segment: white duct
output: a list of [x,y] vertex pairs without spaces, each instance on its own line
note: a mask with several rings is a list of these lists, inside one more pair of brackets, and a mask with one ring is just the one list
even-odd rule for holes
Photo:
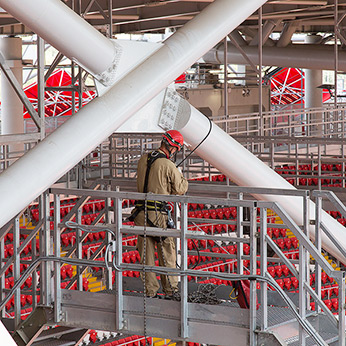
[[14,1],[10,0],[0,0],[0,6],[18,20],[27,26],[37,34],[51,44],[63,54],[83,67],[97,78],[107,84],[112,83],[112,74],[116,60],[116,49],[110,40],[96,30],[61,1],[55,0],[18,0]]
[[[334,70],[334,53],[333,46],[323,45],[290,45],[286,47],[273,47],[263,46],[263,66],[276,66],[298,68],[303,68],[323,70]],[[223,64],[224,60],[224,45],[220,44],[218,47],[213,49],[203,56],[203,60],[207,63],[219,64]],[[230,64],[248,64],[242,55],[235,46],[229,43],[227,49],[227,59]],[[254,46],[242,46],[242,48],[251,61],[255,64],[258,64],[258,47]],[[340,51],[338,56],[339,58],[339,70],[346,71],[346,52]]]
[[[11,84],[8,80],[4,73],[1,76],[1,129],[0,133],[3,135],[12,134],[20,134],[24,133],[23,105]],[[22,39],[17,37],[5,37],[0,39],[0,50],[4,57],[7,64],[13,73],[19,84],[22,85],[23,64],[22,63]],[[24,144],[14,144],[10,146],[10,151],[16,156],[23,152],[24,148]]]
[[6,328],[0,320],[0,336],[1,344],[5,346],[17,346],[17,345]]
[[[196,151],[198,155],[231,179],[240,186],[287,189],[296,189],[278,174],[246,149],[240,144],[221,129],[217,125],[213,124],[212,129],[208,137]],[[209,129],[209,120],[201,113],[193,107],[191,107],[191,112],[186,112],[184,117],[179,119],[176,124],[175,128],[181,132],[187,142],[194,148],[203,140]],[[303,225],[303,201],[301,197],[268,195],[254,195],[257,199],[275,202],[279,203],[298,225]],[[321,220],[344,248],[346,248],[345,228],[328,214],[323,212]],[[326,236],[322,233],[321,237],[324,248],[330,253],[343,263],[346,263],[346,259]],[[314,220],[315,216],[315,205],[312,201],[309,206],[310,210],[310,220]],[[310,237],[314,239],[315,228],[310,226]]]
[[[94,100],[83,108],[79,112],[0,175],[0,228],[56,181],[60,177],[74,166],[96,146],[104,140],[128,119],[204,54],[239,25],[252,13],[266,1],[264,0],[253,0],[245,6],[243,0],[216,0],[207,7],[201,13],[170,37],[158,51],[122,79],[104,95]],[[23,23],[27,24],[26,16],[33,16],[37,21],[37,13],[26,12],[26,6],[21,7],[18,2],[25,4],[26,1],[16,1],[16,5],[12,6],[12,0],[0,0],[0,6],[12,14],[10,9],[20,12]],[[51,36],[52,41],[49,42],[43,33],[43,38],[55,47],[55,40],[61,43],[61,33],[57,33]],[[51,11],[56,7],[46,6],[44,11],[48,16],[52,15]],[[95,47],[88,46],[88,54],[90,58],[96,51]],[[76,20],[75,29],[80,32],[79,21]],[[47,27],[43,27],[41,31],[50,31],[48,22]],[[63,34],[69,37],[72,28]],[[74,52],[74,47],[69,46],[70,54]],[[47,4],[52,4],[56,1],[46,1]],[[58,18],[66,25],[64,18]],[[68,46],[72,43],[65,41]]]

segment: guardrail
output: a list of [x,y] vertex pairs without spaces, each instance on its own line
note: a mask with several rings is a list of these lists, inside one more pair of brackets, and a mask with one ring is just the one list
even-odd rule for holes
[[[55,188],[45,193],[42,199],[42,218],[20,246],[20,237],[19,216],[13,220],[13,237],[14,253],[12,257],[4,259],[4,233],[1,233],[0,257],[1,261],[0,277],[2,300],[0,304],[0,310],[4,311],[5,306],[14,295],[14,307],[16,324],[20,323],[20,307],[21,287],[27,278],[40,268],[39,282],[33,282],[32,294],[36,295],[40,286],[41,303],[55,306],[55,322],[58,323],[61,316],[61,285],[60,270],[62,262],[76,265],[77,273],[72,279],[68,287],[77,282],[77,289],[82,290],[82,277],[84,269],[97,266],[104,268],[107,288],[112,288],[112,272],[115,268],[115,281],[117,296],[117,328],[122,330],[123,298],[123,271],[152,271],[158,274],[176,275],[180,277],[181,311],[181,338],[188,336],[188,277],[216,278],[228,281],[250,279],[250,335],[251,345],[255,345],[255,332],[258,321],[256,306],[256,281],[261,282],[261,330],[265,331],[268,326],[267,295],[269,286],[277,291],[292,310],[301,326],[300,339],[302,346],[308,333],[320,345],[324,345],[323,340],[306,318],[306,314],[310,307],[308,300],[310,295],[339,330],[339,346],[345,343],[345,331],[343,327],[345,320],[345,272],[334,269],[321,254],[320,248],[315,246],[307,237],[310,220],[308,218],[309,191],[299,191],[270,189],[216,186],[206,188],[219,194],[221,187],[228,198],[185,196],[168,196],[99,190],[59,189]],[[130,235],[169,236],[180,240],[181,268],[151,267],[122,262],[123,236]],[[176,213],[176,223],[179,227],[171,230],[148,227],[138,227],[123,225],[123,201],[136,199],[165,201],[174,204]],[[201,270],[188,269],[188,255],[195,252],[188,250],[187,243],[190,238],[198,240],[212,240],[217,244],[221,242],[237,245],[237,254],[233,254],[226,250],[216,256],[238,262],[237,273],[219,273]],[[188,216],[188,206],[191,203],[216,205],[226,207],[233,207],[237,208],[236,231],[232,236],[229,231],[223,235],[191,232],[194,223],[208,223],[210,219],[201,218],[197,220]],[[335,279],[339,286],[338,320],[328,309],[321,298],[321,284],[316,284],[315,292],[310,286],[309,277],[310,266],[308,254],[314,258],[316,268],[322,268],[328,276]],[[268,244],[278,256],[269,260],[287,265],[292,274],[299,279],[299,309],[275,281],[267,271],[267,248]],[[249,193],[294,195],[303,199],[305,214],[304,225],[297,225],[277,203],[243,199]],[[299,259],[289,259],[269,236],[267,230],[275,224],[268,222],[268,212],[275,213],[282,223],[280,227],[290,229],[299,241]],[[88,199],[101,199],[105,201],[105,208],[91,225],[81,224],[81,209]],[[82,243],[90,232],[99,232],[106,231],[106,238],[88,261],[82,258]],[[21,252],[39,233],[40,257],[25,262],[30,266],[20,274]],[[61,257],[60,237],[63,230],[72,225],[76,233],[76,242],[64,257]],[[60,199],[67,195],[81,196],[73,209],[61,221],[60,212]],[[14,287],[10,290],[4,286],[5,273],[12,263],[14,267]],[[249,221],[243,221],[244,207],[250,211]],[[95,260],[101,251],[105,251],[105,262]],[[206,189],[193,183],[191,187],[194,191]],[[244,254],[243,244],[248,244],[250,248],[249,254]],[[249,237],[244,236],[243,227],[250,227]],[[249,270],[244,272],[244,261],[250,261]],[[231,220],[219,219],[218,223],[230,224]],[[258,250],[256,240],[260,236],[260,245]],[[102,217],[106,218],[104,225],[100,223]],[[50,215],[50,207],[54,208],[53,216]],[[74,217],[74,225],[67,222]],[[54,222],[54,227],[50,227],[50,222]],[[50,229],[54,238],[50,239]],[[54,284],[50,279],[53,273]],[[260,268],[256,267],[260,260]],[[231,195],[237,196],[230,200]],[[53,251],[50,244],[54,244]]]

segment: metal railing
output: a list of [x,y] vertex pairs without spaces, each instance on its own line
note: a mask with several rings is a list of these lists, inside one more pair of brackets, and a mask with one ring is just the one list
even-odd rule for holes
[[337,108],[330,107],[318,108],[304,108],[296,110],[263,112],[261,117],[258,113],[231,115],[226,118],[222,116],[213,119],[215,123],[231,135],[237,134],[251,136],[290,136],[309,137],[313,136],[327,138],[341,138],[345,136],[345,116],[346,106],[341,106]]
[[[344,321],[345,317],[345,273],[334,269],[307,237],[309,225],[309,191],[303,191],[215,186],[213,188],[193,185],[192,190],[201,192],[205,191],[228,194],[228,198],[185,196],[165,196],[101,190],[51,189],[41,199],[42,217],[20,246],[20,236],[22,232],[19,216],[1,230],[0,258],[1,262],[0,276],[2,300],[0,306],[1,312],[14,295],[14,317],[18,326],[20,319],[20,298],[23,293],[21,286],[30,275],[36,275],[31,292],[34,298],[38,291],[41,298],[41,303],[54,306],[55,323],[59,323],[61,316],[61,282],[60,271],[62,262],[76,265],[76,274],[71,280],[67,288],[72,286],[76,281],[78,290],[82,290],[83,273],[88,267],[103,267],[108,288],[112,288],[112,272],[115,268],[117,330],[123,329],[123,271],[153,271],[159,274],[176,275],[180,277],[181,311],[181,339],[188,338],[188,277],[204,278],[216,278],[228,281],[250,279],[250,345],[256,345],[256,331],[259,325],[262,331],[268,330],[268,288],[273,288],[279,293],[295,315],[300,326],[300,344],[304,345],[307,335],[311,336],[318,345],[326,344],[306,318],[310,309],[310,295],[338,329],[338,345],[344,345],[345,339]],[[123,263],[123,236],[144,234],[149,235],[163,235],[179,239],[180,245],[181,268],[149,267],[138,264]],[[180,215],[176,220],[179,226],[175,229],[144,228],[125,225],[122,205],[124,200],[148,199],[173,202],[176,211],[180,209]],[[208,256],[216,257],[237,262],[237,273],[214,272],[188,269],[188,255],[196,252],[187,249],[187,243],[190,238],[197,240],[210,240],[218,244],[237,244],[237,254],[232,254],[226,250],[220,253],[207,252]],[[236,223],[236,233],[216,234],[206,234],[191,231],[194,223],[209,223],[210,219],[193,219],[188,216],[188,207],[190,203],[237,208],[237,219],[232,221],[228,220],[213,220],[220,224]],[[308,255],[313,257],[315,265],[324,270],[328,276],[335,279],[339,286],[338,321],[321,299],[320,290],[321,285],[316,283],[316,290],[311,289],[309,280],[310,266]],[[273,249],[277,256],[269,261],[286,264],[293,275],[299,279],[299,309],[269,274],[267,270],[267,244]],[[249,194],[261,194],[292,195],[303,199],[304,213],[304,225],[297,225],[277,203],[243,199]],[[267,231],[271,227],[289,228],[299,240],[299,259],[288,259],[282,251],[270,238]],[[83,205],[90,199],[104,200],[105,208],[90,226],[81,223],[81,216]],[[82,258],[82,244],[90,232],[98,232],[105,229],[107,235],[90,260]],[[61,258],[60,233],[72,224],[65,223],[75,217],[76,244]],[[60,221],[60,201],[67,195],[81,196],[75,207]],[[39,254],[33,254],[31,260],[21,258],[22,250],[31,242],[36,247],[35,238],[39,234]],[[4,258],[4,237],[10,228],[13,235],[13,256]],[[5,273],[12,263],[14,267],[14,287],[10,290],[5,287]],[[256,281],[261,282],[261,300],[262,308],[259,314],[256,309]],[[268,212],[276,214],[283,224],[268,223]],[[243,221],[243,208],[249,208],[250,216],[249,221]],[[249,244],[250,250],[248,255],[244,254],[243,244]],[[95,260],[103,250],[105,262]],[[249,237],[244,236],[243,229],[246,225],[250,230]],[[20,274],[20,268],[23,263],[30,265],[26,270]],[[250,261],[249,269],[244,270],[244,261]],[[258,250],[256,239],[260,235],[260,246]],[[104,216],[104,224],[99,223]],[[257,261],[262,263],[257,269]],[[49,279],[54,275],[54,283]],[[39,281],[37,271],[40,268]],[[33,299],[34,308],[37,300]],[[51,207],[54,212],[51,217]]]
[[6,169],[19,158],[24,155],[25,152],[33,148],[37,144],[40,139],[40,134],[36,133],[32,133],[28,134],[0,135],[0,172]]

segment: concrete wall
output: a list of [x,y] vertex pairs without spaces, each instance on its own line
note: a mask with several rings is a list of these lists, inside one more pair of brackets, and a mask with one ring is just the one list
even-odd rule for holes
[[[188,89],[183,92],[184,96],[189,102],[191,104],[209,117],[210,113],[214,116],[220,116],[224,115],[224,108],[223,89],[216,89],[209,85],[202,85],[195,89]],[[228,114],[232,115],[239,114],[246,114],[260,111],[259,110],[259,93],[258,86],[243,87],[241,86],[230,86],[229,91],[228,106]],[[263,111],[270,111],[270,87],[264,85],[263,90],[263,96],[262,100],[263,106]]]

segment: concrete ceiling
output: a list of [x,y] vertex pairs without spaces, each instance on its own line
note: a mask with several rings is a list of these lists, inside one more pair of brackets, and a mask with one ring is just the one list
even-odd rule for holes
[[[183,25],[215,0],[88,0],[63,0],[66,4],[80,14],[89,22],[103,32],[108,33],[111,21],[113,28],[113,33],[138,33],[163,32],[165,28],[177,28]],[[263,7],[263,21],[274,21],[274,31],[281,32],[285,24],[292,22],[296,27],[296,32],[334,32],[334,0],[268,0]],[[10,15],[5,12],[0,12],[0,34],[28,34],[32,31],[20,23]],[[238,28],[248,35],[251,30],[255,34],[258,24],[258,14],[254,13]],[[339,0],[339,19],[346,13],[346,0]],[[110,8],[112,15],[110,18]]]

